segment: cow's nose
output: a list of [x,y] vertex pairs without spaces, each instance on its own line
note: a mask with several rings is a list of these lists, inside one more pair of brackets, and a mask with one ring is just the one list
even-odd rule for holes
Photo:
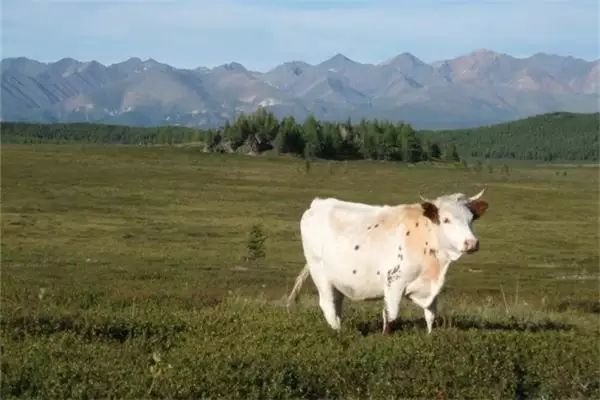
[[469,252],[474,252],[478,250],[479,248],[479,241],[476,239],[466,239],[464,243],[465,251],[471,253]]

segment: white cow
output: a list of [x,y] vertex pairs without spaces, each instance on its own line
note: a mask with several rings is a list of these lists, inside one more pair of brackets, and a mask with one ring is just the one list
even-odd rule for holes
[[303,213],[300,223],[303,251],[307,263],[297,278],[288,300],[288,308],[296,299],[309,273],[318,289],[320,307],[328,324],[335,330],[341,330],[341,313],[343,297],[355,300],[384,299],[383,318],[383,334],[389,334],[390,323],[398,317],[400,301],[404,295],[424,309],[428,333],[431,333],[436,311],[437,296],[442,288],[449,265],[460,258],[463,254],[477,252],[480,243],[473,233],[472,222],[484,214],[488,206],[487,202],[481,199],[484,189],[472,198],[458,192],[431,200],[421,197],[421,203],[395,205],[371,205],[343,201],[333,198],[315,198],[308,209]]

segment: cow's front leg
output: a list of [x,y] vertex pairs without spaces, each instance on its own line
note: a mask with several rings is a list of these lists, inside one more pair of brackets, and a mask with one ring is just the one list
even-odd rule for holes
[[406,280],[403,278],[400,270],[401,266],[399,265],[388,271],[384,289],[384,308],[382,313],[383,319],[383,328],[382,335],[388,335],[390,332],[391,323],[398,318],[400,304],[406,288]]
[[424,315],[426,322],[427,326],[428,334],[431,334],[432,330],[432,328],[436,313],[437,309],[437,295],[430,304],[429,306],[424,308]]

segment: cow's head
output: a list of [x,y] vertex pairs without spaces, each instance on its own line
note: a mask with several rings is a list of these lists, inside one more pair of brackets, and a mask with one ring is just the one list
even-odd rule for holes
[[440,250],[444,250],[449,253],[452,259],[456,259],[465,253],[470,254],[476,252],[479,248],[479,241],[475,235],[473,229],[473,221],[479,218],[484,214],[488,207],[488,203],[481,198],[485,190],[485,189],[472,197],[468,197],[461,193],[446,195],[439,197],[434,200],[429,200],[421,196],[421,205],[423,209],[423,214],[433,222],[437,227],[438,238]]

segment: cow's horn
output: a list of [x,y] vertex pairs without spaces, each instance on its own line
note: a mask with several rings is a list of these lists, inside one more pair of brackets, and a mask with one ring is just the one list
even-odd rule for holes
[[478,200],[484,194],[485,190],[485,188],[484,188],[477,194],[469,198],[470,202]]

